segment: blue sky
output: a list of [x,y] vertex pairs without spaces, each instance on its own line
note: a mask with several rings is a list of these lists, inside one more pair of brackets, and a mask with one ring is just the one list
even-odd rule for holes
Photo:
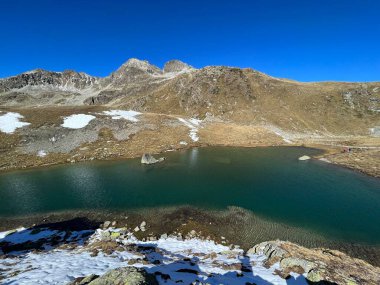
[[198,68],[208,65],[224,65],[253,68],[274,76],[304,81],[338,80],[343,81],[380,81],[380,1],[372,0],[343,1],[325,0],[282,1],[266,0],[230,0],[176,1],[172,0],[154,1],[78,0],[74,1],[36,0],[0,0],[0,77],[11,76],[37,67],[57,71],[72,69],[98,76],[106,76],[131,57],[145,59],[161,67],[169,59],[180,59]]

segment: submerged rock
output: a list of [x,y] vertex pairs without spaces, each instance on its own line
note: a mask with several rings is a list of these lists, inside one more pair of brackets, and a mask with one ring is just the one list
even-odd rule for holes
[[164,161],[165,159],[166,158],[162,157],[158,159],[154,158],[151,154],[143,154],[143,155],[141,159],[141,163],[144,164],[153,164]]
[[124,267],[108,271],[107,273],[99,277],[95,275],[91,275],[87,277],[83,278],[78,278],[72,282],[71,282],[66,285],[111,285],[115,284],[126,285],[158,285],[158,282],[153,274],[148,274],[145,269],[132,267]]
[[311,159],[311,157],[306,155],[299,157],[298,160],[303,161]]

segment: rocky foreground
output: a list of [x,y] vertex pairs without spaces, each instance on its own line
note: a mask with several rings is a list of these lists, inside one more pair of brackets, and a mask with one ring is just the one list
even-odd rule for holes
[[227,245],[221,236],[222,243],[217,243],[193,230],[185,234],[177,232],[156,236],[148,234],[146,238],[138,239],[139,233],[149,233],[149,225],[144,221],[132,230],[125,228],[116,228],[114,223],[106,222],[99,228],[86,230],[60,226],[23,228],[0,233],[0,279],[3,284],[171,284],[322,284],[380,284],[380,268],[371,265],[364,261],[350,257],[338,251],[326,249],[308,249],[289,242],[277,241],[262,242],[245,251],[236,245]]

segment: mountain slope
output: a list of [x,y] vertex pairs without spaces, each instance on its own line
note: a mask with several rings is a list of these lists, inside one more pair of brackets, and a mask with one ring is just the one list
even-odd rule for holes
[[85,105],[108,105],[148,112],[188,115],[202,117],[216,117],[223,120],[229,120],[242,124],[254,124],[274,126],[290,131],[311,133],[315,135],[344,134],[370,135],[371,130],[380,125],[380,83],[353,83],[333,82],[305,83],[275,78],[251,69],[244,69],[220,66],[209,66],[198,70],[178,60],[168,61],[162,70],[146,61],[131,58],[117,70],[103,79],[72,71],[54,72],[36,70],[0,80],[0,106],[21,106],[22,107],[58,105],[70,106]]

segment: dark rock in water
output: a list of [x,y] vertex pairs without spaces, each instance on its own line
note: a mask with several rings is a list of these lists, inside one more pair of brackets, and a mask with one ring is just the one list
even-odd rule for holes
[[148,154],[143,154],[142,158],[141,159],[141,163],[144,164],[153,164],[164,161],[165,159],[166,158],[162,157],[158,159],[154,158],[152,155]]
[[158,285],[156,278],[153,274],[148,274],[145,269],[132,267],[125,267],[111,270],[99,277],[95,275],[91,275],[87,277],[82,278],[78,278],[71,282],[66,285],[111,285],[115,284],[132,285]]

